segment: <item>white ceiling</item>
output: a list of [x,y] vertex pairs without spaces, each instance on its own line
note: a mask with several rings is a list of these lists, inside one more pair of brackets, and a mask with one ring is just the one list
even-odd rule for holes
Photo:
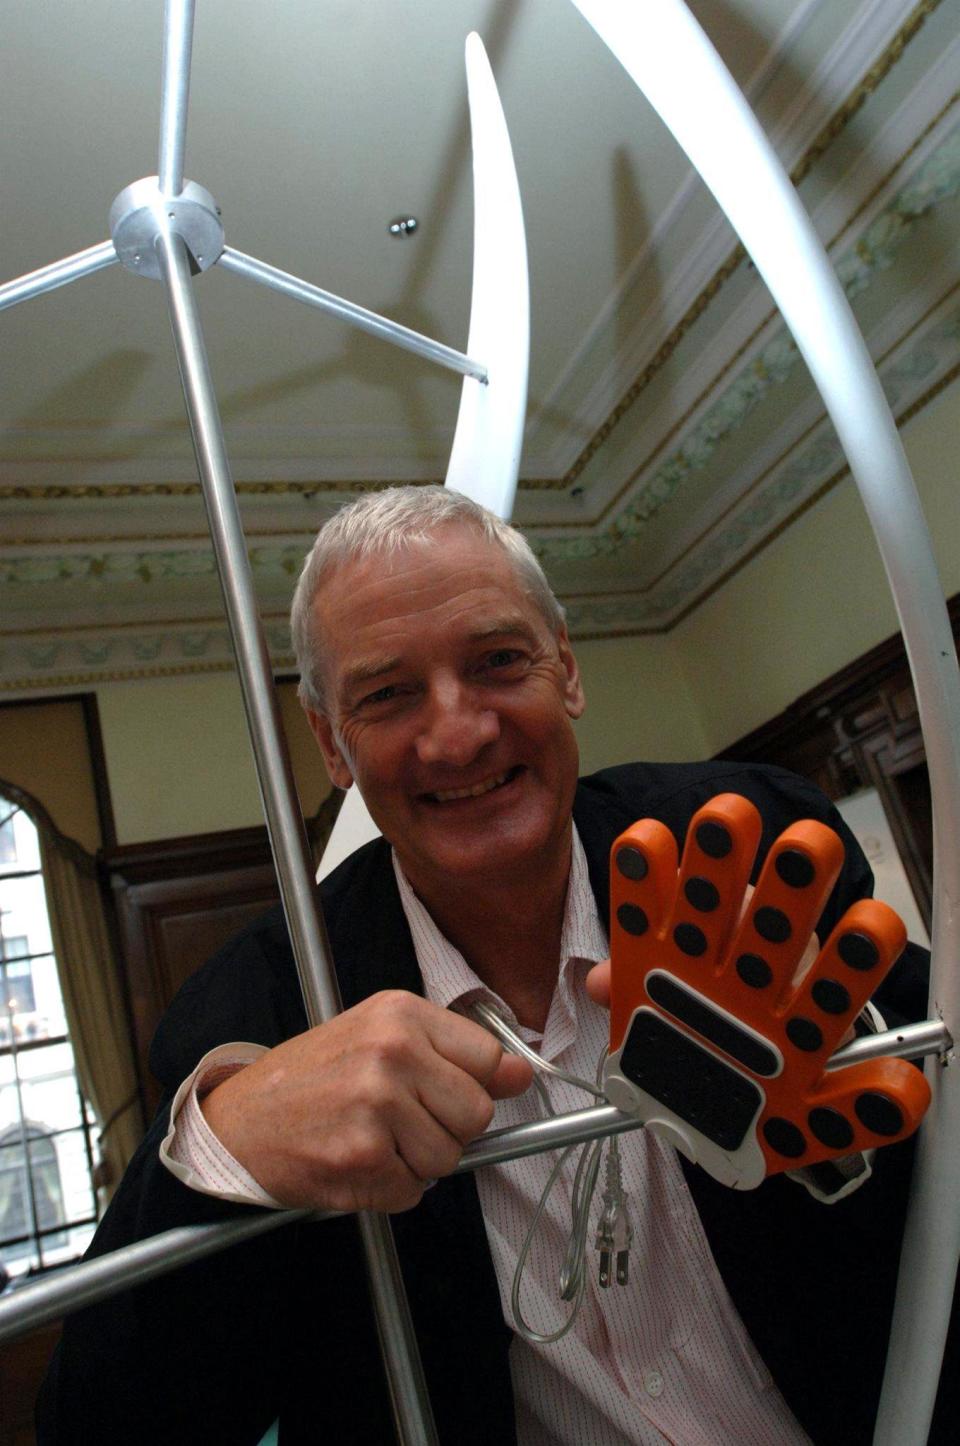
[[[531,272],[532,334],[530,401],[517,510],[582,635],[666,629],[843,472],[842,458],[766,293],[713,202],[647,104],[567,0],[277,0],[198,0],[186,171],[217,197],[229,244],[459,348],[465,348],[471,261],[470,165],[462,50],[469,29],[483,36],[502,95],[524,199]],[[0,324],[0,694],[61,690],[105,678],[222,666],[229,655],[160,287],[116,267],[2,313]],[[918,407],[955,372],[960,358],[959,123],[960,0],[695,0],[692,8],[749,96],[799,187],[850,293],[898,416]],[[283,615],[297,564],[326,509],[364,485],[443,478],[458,404],[459,379],[215,267],[196,282],[256,579],[278,668],[289,662]],[[6,8],[0,92],[0,279],[10,278],[107,238],[107,209],[119,189],[156,169],[161,0],[36,0]],[[419,217],[417,236],[397,242],[386,227],[400,213]]]

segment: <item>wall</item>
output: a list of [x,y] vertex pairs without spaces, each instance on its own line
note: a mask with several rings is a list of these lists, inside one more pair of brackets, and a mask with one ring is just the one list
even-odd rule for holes
[[[123,844],[262,824],[262,813],[238,685],[230,673],[187,677],[127,682],[102,686],[98,700],[118,842]],[[668,639],[656,637],[583,642],[576,647],[588,700],[587,712],[577,727],[584,771],[640,757],[672,759],[703,756],[704,738],[685,677]],[[329,781],[291,683],[280,688],[281,709],[302,806],[307,814],[314,813],[329,790]]]
[[0,707],[0,777],[29,792],[45,806],[60,831],[80,843],[90,852],[95,852],[101,842],[95,792],[82,703],[78,700]]
[[[123,844],[261,825],[263,816],[238,682],[232,672],[107,684],[97,694],[118,843]],[[329,784],[292,685],[280,686],[281,710],[303,810],[312,815],[329,790]]]
[[577,726],[583,773],[611,764],[641,759],[674,761],[705,756],[705,737],[698,710],[680,659],[669,637],[621,638],[575,643],[587,700],[587,710]]
[[[896,631],[898,622],[876,545],[852,479],[846,478],[669,635],[703,729],[705,754],[713,754],[782,710],[798,696]],[[948,596],[960,589],[960,490],[957,479],[957,459],[960,455],[960,382],[955,382],[902,429],[902,436],[928,521],[943,588]]]

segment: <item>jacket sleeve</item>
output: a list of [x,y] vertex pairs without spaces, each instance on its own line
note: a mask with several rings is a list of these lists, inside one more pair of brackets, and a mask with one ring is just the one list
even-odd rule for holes
[[[278,1386],[288,1348],[286,1282],[294,1277],[299,1228],[293,1224],[135,1287],[69,1317],[38,1402],[37,1423],[39,1446],[80,1446],[88,1442],[257,1442],[278,1413]],[[183,987],[165,1017],[154,1042],[150,1061],[166,1092],[163,1105],[131,1163],[97,1231],[88,1259],[174,1228],[249,1217],[252,1209],[219,1201],[184,1187],[160,1162],[159,1145],[167,1129],[171,1094],[210,1045],[244,1037],[269,1045],[305,1026],[281,924],[271,917],[221,953]]]

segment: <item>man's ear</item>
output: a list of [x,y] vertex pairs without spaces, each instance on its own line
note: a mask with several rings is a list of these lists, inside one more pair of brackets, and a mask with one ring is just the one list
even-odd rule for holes
[[344,755],[337,742],[332,725],[327,716],[306,706],[304,710],[309,724],[323,756],[328,773],[334,786],[345,791],[353,784],[353,775]]
[[557,640],[559,656],[564,673],[563,695],[565,707],[569,717],[576,719],[582,715],[587,705],[577,662],[572,649],[565,624],[560,627]]

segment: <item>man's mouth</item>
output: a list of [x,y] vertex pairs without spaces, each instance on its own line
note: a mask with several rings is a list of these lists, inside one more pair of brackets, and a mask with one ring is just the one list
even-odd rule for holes
[[459,789],[441,790],[425,794],[425,798],[432,802],[443,803],[478,797],[497,790],[515,779],[523,770],[522,766],[516,766],[503,773],[480,781],[473,785]]

